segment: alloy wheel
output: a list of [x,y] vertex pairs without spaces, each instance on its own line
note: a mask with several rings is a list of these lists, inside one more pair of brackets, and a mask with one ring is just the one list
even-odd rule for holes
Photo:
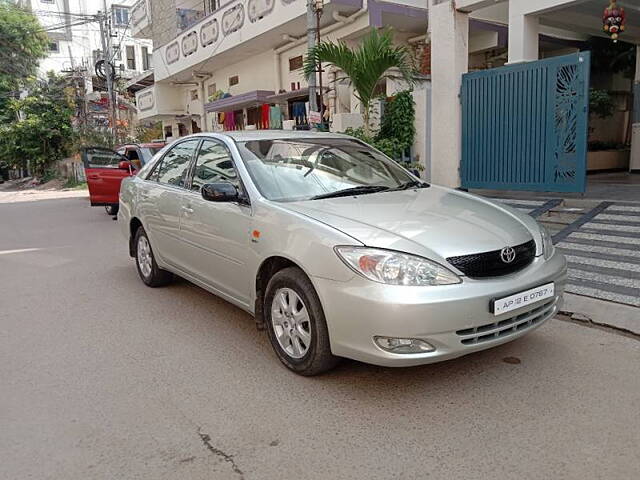
[[144,277],[148,277],[151,275],[153,262],[151,250],[147,237],[143,235],[139,237],[137,249],[137,258],[140,270]]
[[310,317],[306,306],[298,294],[293,290],[289,288],[279,288],[275,293],[271,307],[271,320],[276,338],[280,346],[285,353],[292,358],[297,359],[303,358],[310,348],[312,335],[311,330]]

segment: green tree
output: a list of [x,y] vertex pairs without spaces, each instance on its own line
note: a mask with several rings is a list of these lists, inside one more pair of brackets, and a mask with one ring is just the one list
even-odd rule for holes
[[13,98],[17,98],[19,90],[26,86],[35,76],[39,60],[45,57],[48,44],[48,37],[43,31],[36,17],[30,12],[18,7],[7,0],[0,0],[0,121],[15,120],[15,117],[9,117],[9,101]]
[[52,163],[65,157],[68,153],[74,134],[72,119],[75,109],[72,89],[68,87],[65,78],[49,72],[47,80],[36,82],[26,98],[9,101],[9,111],[17,121],[0,125],[0,160],[15,168],[25,168],[28,161],[35,175],[42,175]]
[[317,65],[322,62],[334,66],[343,71],[352,84],[363,111],[364,130],[367,135],[371,136],[370,114],[376,94],[375,90],[380,80],[387,77],[390,69],[397,69],[406,83],[413,84],[415,76],[410,52],[405,45],[394,46],[391,31],[373,29],[369,35],[365,36],[360,45],[354,49],[349,48],[344,42],[340,41],[336,44],[331,42],[322,42],[310,50],[304,62],[304,72],[307,77],[317,70]]

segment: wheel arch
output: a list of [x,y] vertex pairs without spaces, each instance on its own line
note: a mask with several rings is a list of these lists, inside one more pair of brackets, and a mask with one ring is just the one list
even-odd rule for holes
[[135,257],[136,253],[135,239],[135,235],[138,229],[142,227],[142,223],[138,217],[132,217],[129,223],[129,253],[131,257]]
[[256,324],[259,330],[265,329],[263,311],[264,297],[269,280],[279,271],[291,267],[295,267],[301,270],[313,285],[312,278],[299,263],[292,259],[281,255],[271,255],[263,260],[257,271],[255,279],[255,302],[254,307]]

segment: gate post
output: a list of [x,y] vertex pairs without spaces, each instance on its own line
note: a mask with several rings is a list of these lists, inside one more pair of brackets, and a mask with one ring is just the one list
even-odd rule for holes
[[468,71],[468,37],[469,25],[468,14],[457,11],[454,0],[429,0],[429,27],[432,49],[431,67],[432,87],[432,115],[435,120],[431,124],[431,179],[434,183],[451,187],[460,187],[460,163],[462,155],[461,142],[462,135],[461,118],[461,105],[459,96],[463,74]]
[[630,171],[634,173],[640,173],[640,46],[636,46],[636,72],[634,82],[634,91],[633,89],[634,99],[633,126],[631,155],[630,162]]

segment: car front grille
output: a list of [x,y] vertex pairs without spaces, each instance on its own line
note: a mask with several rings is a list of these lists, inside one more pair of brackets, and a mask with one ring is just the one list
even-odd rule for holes
[[456,334],[461,337],[461,343],[465,345],[473,345],[491,341],[512,335],[540,324],[555,312],[556,298],[534,309],[529,311],[506,319],[499,322],[483,325],[478,327],[460,330],[456,331]]
[[501,254],[502,250],[497,250],[483,253],[461,256],[447,258],[448,262],[469,277],[474,278],[481,278],[501,276],[517,272],[530,264],[535,257],[536,248],[534,239],[526,243],[513,247],[515,251],[515,258],[511,263],[507,263],[502,260]]

